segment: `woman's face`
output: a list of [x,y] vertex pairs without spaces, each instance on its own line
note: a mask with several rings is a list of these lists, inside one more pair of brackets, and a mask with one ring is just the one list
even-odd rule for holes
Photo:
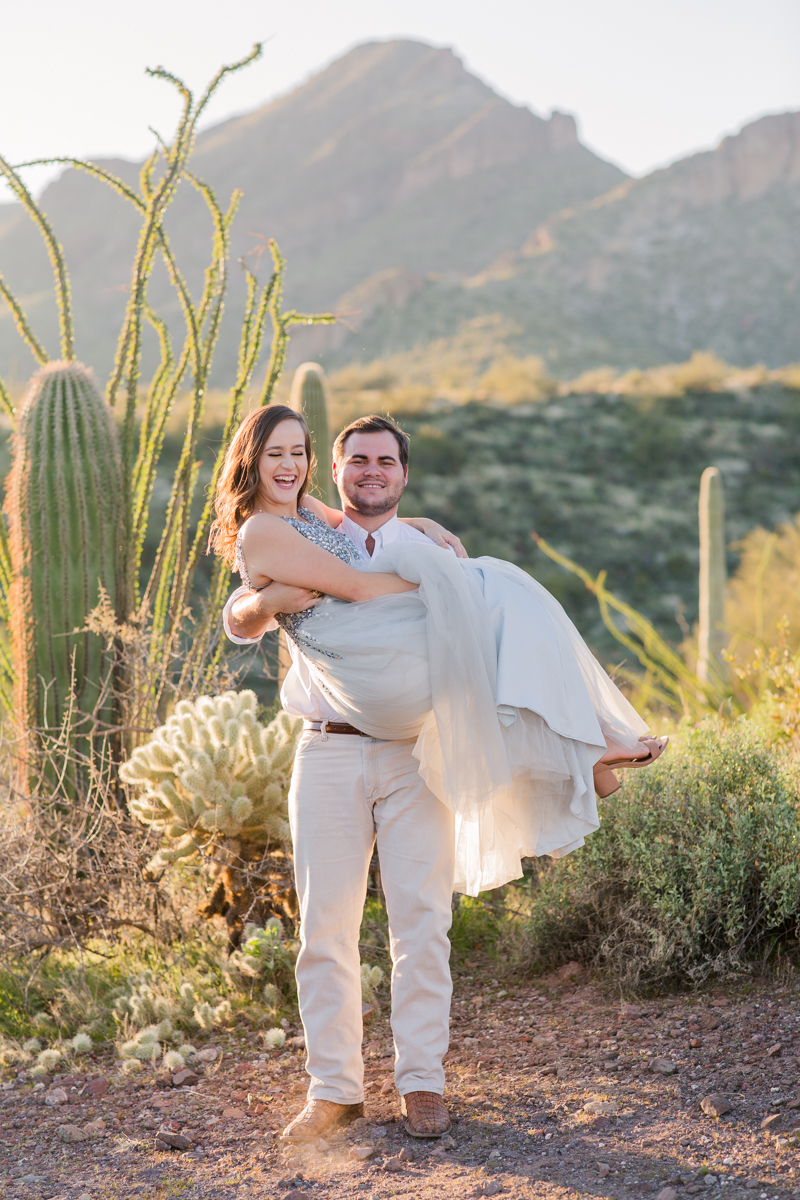
[[309,465],[305,447],[305,436],[303,428],[298,421],[286,419],[276,426],[265,443],[259,461],[259,473],[260,479],[259,496],[263,503],[283,506],[296,504],[298,492],[306,478]]

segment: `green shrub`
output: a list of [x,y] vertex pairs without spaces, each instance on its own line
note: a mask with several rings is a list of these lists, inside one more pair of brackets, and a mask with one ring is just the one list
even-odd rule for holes
[[602,805],[602,827],[580,851],[539,868],[532,892],[530,913],[517,944],[520,961],[528,970],[548,969],[573,958],[607,971],[627,990],[651,991],[668,986],[694,984],[747,969],[776,950],[789,949],[797,937],[800,914],[800,848],[799,793],[793,760],[770,749],[763,735],[743,718],[731,726],[710,720],[687,734],[660,762],[646,771],[628,772],[624,788]]

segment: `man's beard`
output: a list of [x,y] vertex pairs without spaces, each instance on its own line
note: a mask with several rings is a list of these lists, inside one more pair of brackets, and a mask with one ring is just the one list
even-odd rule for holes
[[382,515],[395,507],[399,501],[405,489],[405,482],[394,487],[388,486],[383,489],[376,489],[371,492],[363,493],[355,485],[344,491],[344,496],[349,506],[360,515],[369,516]]

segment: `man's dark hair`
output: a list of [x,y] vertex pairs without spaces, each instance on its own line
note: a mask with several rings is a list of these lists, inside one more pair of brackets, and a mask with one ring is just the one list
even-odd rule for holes
[[355,433],[366,433],[389,432],[394,436],[398,444],[400,464],[404,469],[408,467],[410,438],[391,417],[376,415],[368,415],[357,419],[344,428],[337,437],[333,446],[333,458],[338,463],[345,455],[345,444],[348,437]]

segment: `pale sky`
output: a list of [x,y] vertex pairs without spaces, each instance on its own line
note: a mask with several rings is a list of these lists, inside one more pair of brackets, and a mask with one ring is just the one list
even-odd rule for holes
[[[0,153],[14,162],[53,155],[143,157],[153,144],[148,125],[168,136],[178,113],[173,91],[144,75],[144,67],[162,64],[200,90],[221,63],[241,57],[257,39],[267,42],[263,59],[226,84],[214,102],[207,124],[253,108],[292,88],[355,44],[372,39],[407,37],[454,48],[468,68],[506,97],[545,117],[554,108],[575,114],[582,140],[599,154],[637,176],[699,149],[714,147],[723,136],[764,113],[800,109],[800,2],[796,0],[547,0],[281,0],[138,0],[130,5],[114,0],[5,0],[0,18]],[[44,176],[29,172],[32,185],[41,187]]]

